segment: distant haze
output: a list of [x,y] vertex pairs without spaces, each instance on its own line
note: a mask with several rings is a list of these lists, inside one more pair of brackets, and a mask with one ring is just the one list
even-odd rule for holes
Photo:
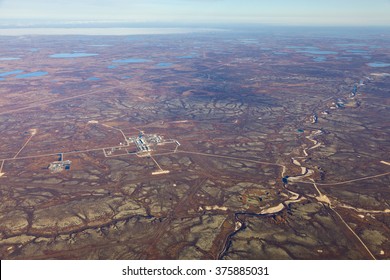
[[55,28],[0,28],[0,36],[12,36],[35,35],[110,35],[114,36],[125,35],[140,35],[163,34],[180,34],[189,33],[212,32],[222,31],[224,30],[215,29],[197,28],[199,29],[189,28],[79,28],[63,28],[57,27]]
[[0,0],[0,24],[11,24],[18,20],[34,23],[35,20],[61,21],[124,21],[128,22],[193,23],[256,23],[290,25],[314,25],[333,26],[337,25],[354,26],[390,26],[390,0],[328,0],[324,1],[304,0],[169,0],[162,1],[154,0],[13,0]]

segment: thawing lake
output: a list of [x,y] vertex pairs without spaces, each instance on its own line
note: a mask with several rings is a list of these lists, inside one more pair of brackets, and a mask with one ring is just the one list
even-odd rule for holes
[[57,53],[59,54],[55,54],[48,56],[51,58],[78,58],[87,57],[96,56],[99,54],[87,53]]
[[165,62],[160,63],[156,64],[157,67],[169,67],[173,65],[173,63]]
[[100,81],[100,78],[95,77],[91,77],[86,80],[88,81]]
[[129,59],[115,60],[112,62],[117,63],[124,63],[122,64],[129,63],[143,63],[150,62],[151,60],[140,58],[127,58]]
[[384,67],[390,67],[390,63],[378,62],[375,62],[371,63],[366,64],[371,67],[376,67],[374,68],[379,67],[377,68]]
[[177,56],[176,58],[194,58],[195,56],[190,54],[188,55]]
[[6,77],[6,76],[19,74],[25,71],[21,70],[13,70],[15,71],[11,71],[0,73],[0,77]]
[[300,50],[296,52],[300,53],[304,53],[316,55],[331,55],[338,54],[338,52],[333,51],[317,50]]
[[22,59],[18,57],[2,57],[4,58],[0,58],[0,61],[9,61]]
[[366,50],[362,50],[354,49],[352,50],[346,50],[346,52],[354,54],[367,54],[370,52]]
[[327,58],[322,56],[317,57],[313,58],[313,61],[318,62],[323,62],[327,60]]
[[38,71],[37,72],[33,72],[19,75],[16,76],[16,78],[21,79],[25,78],[38,77],[44,76],[48,74],[48,72]]

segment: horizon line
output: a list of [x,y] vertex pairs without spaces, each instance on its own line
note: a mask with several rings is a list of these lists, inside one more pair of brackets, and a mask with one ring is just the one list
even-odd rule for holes
[[27,28],[31,29],[38,28],[49,28],[53,29],[58,28],[137,28],[141,27],[146,28],[172,28],[187,27],[204,28],[220,26],[237,27],[247,26],[260,27],[297,27],[320,28],[390,28],[390,24],[343,24],[339,23],[331,24],[296,23],[277,23],[245,22],[239,22],[235,23],[229,22],[207,22],[203,23],[195,22],[139,22],[117,21],[71,21],[55,23],[51,22],[21,23],[5,23],[0,20],[0,29],[12,29]]

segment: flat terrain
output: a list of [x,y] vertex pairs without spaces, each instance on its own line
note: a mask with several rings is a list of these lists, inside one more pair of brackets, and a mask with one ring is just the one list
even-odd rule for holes
[[0,37],[0,259],[390,259],[390,36],[388,32],[349,33],[265,31],[224,32],[157,35],[115,36],[38,36]]

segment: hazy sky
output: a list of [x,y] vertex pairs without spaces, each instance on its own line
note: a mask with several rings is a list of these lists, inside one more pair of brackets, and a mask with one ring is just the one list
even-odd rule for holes
[[224,22],[244,22],[290,24],[331,25],[390,25],[390,0],[0,0],[0,19],[4,21],[8,19],[74,20],[86,21],[93,20],[102,21],[106,20],[113,21],[146,22]]

